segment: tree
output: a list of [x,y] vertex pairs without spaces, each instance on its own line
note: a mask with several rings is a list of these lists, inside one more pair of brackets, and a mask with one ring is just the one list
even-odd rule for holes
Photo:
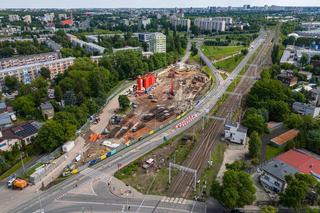
[[191,52],[192,56],[194,56],[198,54],[198,50],[196,46],[196,44],[197,43],[193,42],[191,48]]
[[40,74],[43,78],[48,79],[50,79],[51,75],[50,74],[50,70],[48,68],[44,67],[43,66],[40,70]]
[[119,95],[118,99],[119,105],[121,110],[126,110],[130,105],[130,101],[126,95]]
[[273,65],[274,64],[278,64],[279,62],[280,53],[280,49],[279,45],[274,45],[271,56],[272,60]]
[[[297,212],[300,212],[301,208],[309,204],[314,205],[314,201],[318,200],[319,194],[319,184],[318,182],[313,176],[305,174],[296,173],[294,176],[286,176],[286,180],[287,186],[284,192],[280,194],[280,203],[285,206],[288,207],[294,208]],[[312,199],[309,198],[311,197]]]
[[245,56],[246,55],[248,54],[248,49],[242,49],[241,52],[241,54]]
[[0,48],[0,58],[4,58],[11,57],[14,55],[14,49],[13,49],[9,47],[3,47],[5,48]]
[[262,144],[261,139],[259,135],[256,131],[253,131],[250,136],[249,145],[249,156],[252,158],[258,158],[260,154],[261,150],[261,148]]
[[288,115],[284,122],[287,127],[290,128],[299,128],[303,126],[304,122],[302,116],[298,114],[292,113]]
[[241,171],[231,170],[227,170],[224,175],[222,185],[216,182],[213,183],[211,190],[211,195],[213,196],[225,205],[230,208],[244,207],[246,205],[250,205],[255,199],[255,194],[256,190],[251,179],[249,174],[245,172]]
[[277,213],[277,209],[275,207],[271,206],[266,206],[261,208],[261,213]]
[[65,131],[61,123],[58,122],[53,120],[50,120],[45,123],[43,127],[39,130],[38,134],[35,139],[35,144],[36,144],[41,147],[41,150],[45,152],[50,152],[57,148],[59,146],[63,144],[66,140],[65,135]]
[[266,133],[268,131],[266,121],[264,117],[256,111],[253,110],[251,111],[248,110],[242,123],[245,126],[249,129],[249,134],[251,134],[251,132],[255,131],[260,134]]
[[302,67],[306,66],[309,61],[309,59],[308,55],[304,53],[303,55],[302,53],[302,56],[299,62],[300,62],[300,63]]
[[17,113],[20,116],[24,117],[28,119],[34,118],[36,114],[36,108],[35,104],[30,96],[20,96],[22,97],[17,97],[14,101],[13,99],[12,105],[14,109]]
[[250,164],[243,160],[238,160],[230,164],[227,163],[226,165],[226,169],[229,170],[243,171],[247,169],[248,167],[249,169]]
[[61,87],[57,85],[58,86],[55,86],[54,90],[54,94],[55,98],[57,101],[61,101],[63,98],[63,93]]
[[5,85],[8,89],[10,91],[16,90],[18,87],[19,83],[18,79],[14,76],[5,76],[4,82],[5,80]]

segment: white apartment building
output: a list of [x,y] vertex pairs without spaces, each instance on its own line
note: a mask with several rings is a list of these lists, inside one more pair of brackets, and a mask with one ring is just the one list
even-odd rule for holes
[[20,21],[20,16],[18,15],[9,15],[8,18],[9,16],[9,21],[12,22],[16,21]]
[[194,21],[195,26],[197,26],[200,30],[211,31],[222,31],[222,32],[226,30],[226,21],[222,20],[216,20],[213,18],[196,18]]
[[43,21],[48,23],[49,22],[53,22],[54,20],[55,14],[53,13],[46,13],[45,15],[44,13]]
[[32,22],[31,16],[29,15],[25,15],[27,16],[23,16],[23,22],[28,23],[26,24],[31,24]]
[[151,24],[151,19],[150,18],[142,17],[139,21],[139,25],[143,27],[145,29],[147,25]]
[[166,36],[162,33],[158,33],[158,32],[150,35],[149,40],[149,50],[154,53],[166,53]]
[[226,23],[226,25],[232,25],[233,23],[233,18],[231,17],[213,17],[212,19],[216,21],[225,21]]
[[179,26],[185,27],[187,30],[188,31],[190,30],[191,24],[191,20],[189,19],[179,18],[175,16],[171,16],[170,19],[171,26],[172,25],[176,27]]
[[58,74],[62,73],[72,65],[74,64],[75,58],[72,57],[66,58],[56,60],[43,62],[39,63],[31,64],[23,66],[7,68],[7,69],[0,70],[0,83],[2,87],[6,76],[15,76],[19,81],[24,83],[25,84],[31,83],[31,81],[35,79],[40,73],[41,68],[44,67],[48,68],[50,72],[51,78],[51,79],[55,78]]
[[99,54],[103,54],[105,50],[105,48],[96,44],[90,42],[86,42],[79,39],[75,36],[71,34],[67,34],[67,35],[73,46],[79,46],[86,49],[86,51],[92,54],[98,53]]

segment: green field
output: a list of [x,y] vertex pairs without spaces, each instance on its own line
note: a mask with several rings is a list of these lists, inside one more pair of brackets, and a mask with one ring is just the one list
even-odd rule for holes
[[[22,163],[20,160],[18,163],[14,165],[8,170],[0,176],[0,180],[2,180],[8,177],[12,174],[16,172],[16,171],[22,167]],[[23,162],[24,164],[28,163],[32,158],[33,157],[29,156],[25,158],[24,157]]]
[[228,72],[232,72],[242,60],[245,57],[241,54],[240,54],[222,61],[217,62],[214,64],[217,69],[221,69]]
[[269,160],[273,158],[281,153],[285,151],[285,147],[284,146],[282,147],[274,147],[276,146],[267,145],[265,160]]
[[237,53],[243,49],[245,48],[242,46],[209,46],[203,45],[201,48],[204,54],[212,60],[218,60],[234,54]]

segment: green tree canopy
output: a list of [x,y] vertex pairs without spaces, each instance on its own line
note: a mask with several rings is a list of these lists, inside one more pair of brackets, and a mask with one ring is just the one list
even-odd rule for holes
[[260,156],[261,148],[262,144],[261,139],[259,135],[256,131],[254,131],[250,134],[249,147],[249,156],[252,158],[259,158]]
[[246,205],[250,205],[255,199],[255,194],[256,190],[251,179],[249,174],[245,172],[241,171],[229,170],[225,172],[222,185],[216,182],[213,183],[211,190],[211,194],[217,199],[225,205],[230,208],[244,207]]
[[17,78],[14,76],[5,76],[4,82],[6,87],[7,87],[9,91],[12,91],[18,89],[19,82]]

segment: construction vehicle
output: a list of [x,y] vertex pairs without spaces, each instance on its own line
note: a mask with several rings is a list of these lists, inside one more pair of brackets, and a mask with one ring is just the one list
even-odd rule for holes
[[10,188],[14,189],[18,189],[22,190],[28,186],[28,182],[20,178],[18,178],[14,175],[12,176],[11,176],[7,182],[7,187]]

